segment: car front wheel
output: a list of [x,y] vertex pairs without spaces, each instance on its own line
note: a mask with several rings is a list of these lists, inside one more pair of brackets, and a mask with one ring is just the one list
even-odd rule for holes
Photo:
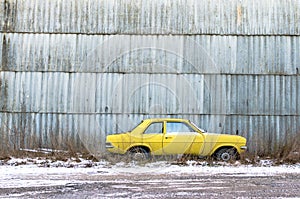
[[237,154],[235,150],[232,148],[225,148],[221,149],[217,152],[215,156],[218,161],[222,161],[226,162],[234,160],[237,158]]
[[150,156],[148,152],[144,149],[140,147],[135,147],[129,150],[129,154],[131,159],[137,161],[141,161],[149,159]]

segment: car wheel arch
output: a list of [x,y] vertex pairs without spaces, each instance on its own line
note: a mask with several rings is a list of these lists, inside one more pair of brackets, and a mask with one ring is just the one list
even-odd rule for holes
[[128,147],[126,151],[128,152],[136,148],[140,148],[144,149],[147,153],[151,153],[151,148],[149,146],[145,145],[130,145],[132,146]]
[[143,161],[149,159],[150,159],[151,155],[150,153],[150,149],[147,147],[143,145],[136,145],[131,147],[127,150],[126,154],[130,156],[128,157],[132,160],[139,161]]
[[226,145],[220,145],[214,149],[215,150],[210,153],[213,154],[214,154],[220,150],[225,148],[229,149],[233,148],[234,150],[238,151],[236,146],[234,145],[228,144],[224,144]]
[[239,153],[236,147],[232,145],[225,145],[221,146],[217,148],[212,152],[211,156],[215,157],[218,153],[219,152],[223,149],[229,149],[227,150],[233,149],[235,154],[238,155],[239,155]]

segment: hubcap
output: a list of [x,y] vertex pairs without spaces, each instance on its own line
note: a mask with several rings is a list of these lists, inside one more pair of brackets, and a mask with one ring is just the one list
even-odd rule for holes
[[139,152],[135,152],[137,153],[134,153],[133,158],[135,160],[143,160],[144,158],[144,154]]
[[229,161],[231,157],[231,155],[227,152],[226,152],[221,155],[221,159],[224,161]]

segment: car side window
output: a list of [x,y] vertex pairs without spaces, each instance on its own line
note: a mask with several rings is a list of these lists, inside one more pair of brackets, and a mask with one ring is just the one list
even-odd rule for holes
[[163,133],[163,122],[156,122],[158,123],[153,123],[148,126],[148,127],[144,132],[144,134],[159,134]]
[[167,122],[167,126],[166,127],[167,133],[180,133],[191,132],[195,132],[195,130],[186,124],[181,122]]

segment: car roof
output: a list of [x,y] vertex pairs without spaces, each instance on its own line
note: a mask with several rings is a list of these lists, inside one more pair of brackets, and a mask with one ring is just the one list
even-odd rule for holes
[[149,119],[145,119],[142,121],[153,122],[160,122],[164,121],[177,122],[186,122],[190,120],[178,118],[147,118]]

